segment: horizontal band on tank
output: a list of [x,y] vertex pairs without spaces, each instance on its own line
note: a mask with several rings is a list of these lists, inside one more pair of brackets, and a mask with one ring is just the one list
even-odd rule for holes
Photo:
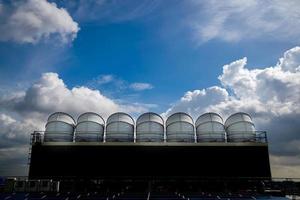
[[86,120],[87,121],[82,121],[77,123],[76,126],[78,126],[80,124],[87,122],[98,124],[102,126],[105,126],[105,124],[99,123],[94,121]]
[[229,129],[227,128],[235,124],[243,122],[243,123],[252,124],[250,125],[254,126],[256,125],[252,122],[246,121],[236,121],[236,122],[229,124],[231,125],[226,126],[226,129]]
[[61,123],[71,126],[72,126],[74,129],[75,125],[73,125],[61,120],[57,120],[59,121],[51,121],[47,122],[45,127],[48,128],[46,127],[50,124],[54,124],[58,122]]
[[107,127],[111,125],[112,124],[120,123],[121,124],[127,124],[131,126],[134,126],[134,124],[129,123],[125,121],[114,121],[107,123],[106,126]]
[[159,126],[164,127],[164,125],[160,123],[153,121],[146,121],[148,122],[145,121],[143,122],[142,122],[136,125],[136,127],[141,127],[142,125],[149,124],[154,124]]
[[199,124],[197,124],[196,128],[197,128],[202,125],[204,124],[213,123],[219,124],[225,126],[221,123],[216,121],[205,121],[207,122],[203,122]]
[[179,123],[192,125],[194,129],[194,124],[189,122],[183,121],[174,121],[176,122],[172,122],[167,125],[166,124],[166,128],[167,128],[172,125],[175,124]]

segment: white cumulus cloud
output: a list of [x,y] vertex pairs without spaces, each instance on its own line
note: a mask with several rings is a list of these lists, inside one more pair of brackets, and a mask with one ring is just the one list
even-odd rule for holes
[[0,23],[0,41],[12,41],[20,43],[36,43],[43,39],[47,39],[52,36],[57,37],[64,43],[73,40],[76,36],[79,29],[77,22],[75,22],[69,14],[68,11],[63,8],[58,8],[55,3],[51,3],[46,0],[27,0],[23,1],[17,1],[6,4],[0,2]]
[[218,77],[222,86],[215,86],[208,88],[199,90],[189,91],[173,106],[168,110],[167,114],[179,110],[184,110],[189,109],[188,112],[193,115],[197,115],[201,112],[205,112],[208,108],[211,109],[218,110],[227,116],[229,114],[235,110],[246,110],[260,113],[265,112],[273,116],[278,116],[293,113],[300,113],[300,71],[298,70],[300,62],[300,47],[295,47],[285,52],[284,55],[275,66],[250,70],[246,68],[247,58],[243,58],[223,66],[223,73]]
[[[183,97],[172,106],[163,114],[167,116],[175,112],[184,111],[195,117],[197,117],[205,112],[213,111],[219,113],[225,118],[235,112],[246,112],[252,115],[258,130],[267,130],[270,143],[270,151],[272,155],[272,161],[274,165],[273,171],[275,176],[288,176],[295,177],[300,175],[300,151],[299,147],[300,141],[300,73],[299,69],[300,61],[300,47],[295,47],[285,52],[282,58],[281,57],[276,65],[257,69],[249,69],[246,67],[247,63],[247,58],[243,58],[223,66],[223,73],[218,77],[222,86],[215,86],[203,89],[186,92]],[[286,171],[280,171],[280,166],[284,169],[289,169],[290,173]],[[291,162],[294,159],[292,167],[287,161]]]
[[57,73],[49,73],[45,73],[41,76],[40,80],[35,83],[24,92],[14,93],[3,98],[0,103],[7,108],[25,116],[31,113],[44,113],[48,114],[54,111],[63,111],[74,115],[78,115],[83,112],[91,111],[99,113],[104,117],[107,117],[114,112],[123,111],[132,113],[145,111],[145,108],[141,106],[135,106],[134,110],[129,106],[117,103],[116,101],[105,96],[98,90],[82,86],[76,87],[69,89],[65,84],[62,79],[60,79]]
[[2,153],[4,155],[0,160],[0,173],[3,175],[7,175],[11,172],[24,175],[24,168],[20,168],[20,166],[26,166],[28,151],[18,151],[19,154],[8,157],[7,153],[17,148],[28,149],[30,134],[35,130],[44,130],[46,121],[49,114],[57,111],[61,111],[69,113],[76,119],[81,114],[85,112],[95,112],[106,118],[111,114],[119,111],[131,114],[139,114],[148,111],[148,109],[156,105],[137,103],[121,103],[105,96],[98,90],[88,88],[83,86],[68,88],[65,84],[63,80],[59,77],[57,73],[44,73],[39,80],[28,88],[27,90],[3,95],[0,98],[0,157]]
[[218,104],[221,102],[227,101],[229,97],[229,95],[227,91],[223,88],[216,86],[200,90],[188,91],[185,93],[183,97],[164,113],[163,114],[164,118],[171,114],[176,112],[180,112],[184,111],[189,113],[190,114],[195,117],[198,114],[203,112],[211,105]]

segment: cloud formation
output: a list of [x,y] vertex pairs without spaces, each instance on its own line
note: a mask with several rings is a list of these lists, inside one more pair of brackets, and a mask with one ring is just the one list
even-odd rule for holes
[[258,69],[252,69],[250,70],[246,68],[247,58],[243,58],[223,66],[223,73],[218,77],[222,86],[215,86],[200,90],[189,91],[173,106],[165,114],[169,114],[179,110],[185,110],[192,115],[197,115],[201,112],[204,112],[210,110],[220,111],[226,116],[236,110],[243,110],[255,113],[268,113],[268,115],[277,116],[293,113],[300,113],[300,72],[299,68],[300,64],[300,47],[295,47],[285,52],[282,58],[279,59],[278,63],[274,66]]
[[114,76],[109,74],[107,75],[102,75],[98,77],[93,81],[96,81],[97,84],[100,85],[106,84],[111,82],[114,81]]
[[136,91],[140,91],[152,89],[153,87],[151,84],[147,83],[143,83],[135,82],[137,83],[133,83],[129,85],[130,88]]
[[131,83],[121,78],[111,74],[103,74],[99,75],[95,78],[91,80],[86,83],[87,87],[92,88],[98,88],[104,85],[115,93],[120,92],[120,93],[125,91],[129,89],[134,91],[137,92],[153,89],[155,87],[151,84],[146,82],[135,82]]
[[76,38],[77,33],[79,29],[78,23],[74,21],[67,11],[63,8],[58,8],[55,3],[51,3],[46,0],[27,0],[23,1],[13,1],[7,4],[1,3],[0,1],[0,25],[0,41],[11,41],[19,43],[36,43],[41,40],[48,39],[51,37],[56,37],[60,41],[64,43],[71,41]]
[[260,38],[261,36],[265,36],[264,38],[280,40],[294,40],[299,41],[298,36],[300,32],[300,5],[297,0],[283,1],[278,0],[272,1],[246,0],[248,1],[229,0],[225,1],[210,0],[212,1],[189,1],[190,7],[187,22],[194,31],[196,39],[201,42],[205,42],[214,39],[218,39],[230,42],[248,39]]
[[[26,164],[27,160],[28,147],[30,135],[34,130],[44,130],[44,128],[48,115],[54,112],[59,111],[67,112],[76,118],[81,114],[85,112],[96,112],[106,118],[112,113],[120,111],[132,114],[139,114],[148,111],[149,108],[155,106],[150,104],[133,103],[129,104],[121,103],[105,96],[99,91],[82,86],[69,89],[56,73],[44,73],[39,80],[27,89],[27,90],[4,95],[0,97],[0,155],[3,154],[0,161],[5,163],[5,166],[0,162],[0,174],[4,175],[9,173],[19,171],[16,169],[11,169]],[[14,148],[27,148],[27,150],[22,153],[17,154],[15,158],[13,158],[6,152],[10,152]],[[17,174],[18,174],[24,171],[23,167]],[[8,162],[10,162],[10,169],[8,166]]]
[[235,112],[243,112],[250,113],[253,117],[256,127],[260,130],[265,130],[269,133],[270,149],[272,156],[272,161],[276,162],[273,171],[278,177],[282,171],[278,170],[280,166],[287,167],[288,163],[285,166],[283,162],[288,160],[286,156],[289,156],[290,161],[292,156],[295,161],[293,162],[298,164],[291,172],[297,171],[297,174],[285,172],[285,176],[300,176],[300,170],[295,170],[296,168],[300,169],[300,151],[299,147],[300,141],[300,73],[299,69],[300,63],[300,47],[295,47],[285,52],[276,65],[258,69],[246,69],[247,61],[246,57],[223,66],[223,72],[219,77],[222,87],[215,86],[204,89],[191,91],[186,92],[183,97],[163,114],[167,116],[175,112],[182,111],[187,112],[196,118],[202,113],[211,111],[219,113],[225,118]]
[[[300,73],[299,69],[300,63],[300,47],[295,47],[285,52],[276,65],[258,68],[247,68],[247,58],[243,58],[223,66],[223,73],[218,77],[221,85],[186,92],[183,97],[164,113],[164,117],[179,111],[187,112],[195,117],[205,112],[211,111],[220,113],[225,118],[230,114],[239,111],[247,112],[252,115],[257,128],[268,132],[272,165],[273,176],[289,176],[293,177],[300,176],[300,151],[299,147],[300,141],[300,136],[298,132],[300,128]],[[132,113],[143,113],[153,106],[136,103],[126,104],[107,97],[98,90],[82,86],[68,88],[62,79],[55,73],[44,73],[39,80],[26,90],[2,95],[0,99],[0,152],[4,161],[15,162],[13,166],[20,166],[26,164],[27,152],[20,153],[18,158],[11,158],[10,152],[17,146],[24,149],[28,148],[29,133],[34,130],[43,130],[48,114],[57,111],[63,111],[72,114],[75,118],[83,112],[94,111],[105,117],[114,112],[121,111]],[[112,81],[110,76],[99,77],[100,83]],[[8,168],[0,167],[0,174],[7,174]]]
[[78,115],[83,112],[91,111],[99,113],[104,117],[108,117],[111,113],[119,111],[125,111],[130,113],[141,112],[145,111],[145,108],[135,106],[134,110],[129,106],[117,103],[116,101],[105,96],[98,90],[91,89],[83,86],[75,87],[69,89],[59,77],[57,73],[43,73],[40,80],[35,83],[24,92],[20,92],[7,95],[0,100],[0,105],[5,106],[7,110],[17,112],[23,116],[34,113],[44,113],[48,114],[54,111],[60,111],[69,113],[73,115]]

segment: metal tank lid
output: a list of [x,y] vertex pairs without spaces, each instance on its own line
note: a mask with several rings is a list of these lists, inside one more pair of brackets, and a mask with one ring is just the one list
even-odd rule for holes
[[224,125],[227,126],[229,126],[232,122],[229,121],[233,118],[233,117],[238,115],[242,116],[245,115],[251,119],[246,121],[244,119],[239,121],[243,121],[251,123],[254,125],[254,123],[252,121],[252,116],[251,118],[250,114],[243,112],[236,112],[238,113],[231,114],[226,120]]
[[[145,122],[149,122],[149,121],[158,123],[164,125],[164,121],[162,117],[158,114],[153,112],[148,112],[141,114],[136,121],[136,123],[137,125]],[[150,118],[152,117],[156,117],[156,119]]]
[[[99,114],[92,112],[86,112],[82,114],[77,118],[77,124],[84,122],[92,121],[93,122],[97,123],[101,125],[105,125],[105,121]],[[85,115],[90,115],[93,116],[93,119],[91,119],[87,116],[87,118],[85,118]],[[94,117],[96,116],[97,118]]]
[[129,114],[122,112],[118,112],[111,114],[107,119],[107,125],[111,124],[109,123],[118,122],[124,122],[129,124],[134,125],[134,120]]
[[184,112],[179,112],[175,113],[169,116],[166,121],[166,126],[168,126],[173,123],[178,122],[184,122],[189,123],[193,125],[194,125],[194,122],[192,117],[188,114]]
[[[69,114],[64,112],[55,112],[51,114],[50,114],[47,120],[47,123],[55,121],[60,121],[74,125],[76,124],[76,122],[73,117]],[[68,118],[72,120],[70,122],[68,119],[68,121],[61,119],[61,116],[65,116],[70,117]]]
[[[197,127],[202,124],[204,123],[211,122],[217,122],[223,125],[223,119],[221,115],[217,113],[212,112],[209,112],[205,113],[199,116],[196,121],[195,124],[196,128]],[[220,119],[219,120],[211,118],[213,117],[211,116],[216,116]],[[209,120],[205,117],[208,115],[209,116]]]

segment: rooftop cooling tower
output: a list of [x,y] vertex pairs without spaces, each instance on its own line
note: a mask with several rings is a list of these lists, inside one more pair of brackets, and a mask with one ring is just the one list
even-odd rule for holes
[[238,142],[251,141],[255,141],[255,127],[253,123],[250,115],[246,113],[239,112],[232,115],[228,117],[225,123],[225,125],[227,133],[227,140],[230,142]]
[[163,142],[164,140],[164,121],[161,116],[155,113],[147,112],[149,113],[145,113],[140,116],[139,117],[136,122],[136,141],[139,142]]
[[118,112],[113,114],[107,119],[106,132],[106,141],[109,142],[113,142],[117,141],[122,142],[133,142],[134,140],[134,122],[133,118],[129,115],[125,113]]
[[90,142],[103,141],[104,130],[105,122],[101,116],[95,113],[91,112],[87,112],[79,116],[77,120],[75,139],[76,142]]
[[48,117],[45,133],[44,140],[46,142],[72,142],[73,140],[74,133],[75,121],[72,116],[66,113],[61,112],[57,112],[52,114]]
[[167,141],[170,142],[194,142],[195,138],[194,129],[194,123],[192,117],[185,113],[179,112],[169,116],[166,122],[166,131]]
[[196,133],[198,142],[224,142],[225,140],[225,129],[223,124],[223,120],[221,116],[215,113],[206,113],[198,117],[195,124],[196,128]]

